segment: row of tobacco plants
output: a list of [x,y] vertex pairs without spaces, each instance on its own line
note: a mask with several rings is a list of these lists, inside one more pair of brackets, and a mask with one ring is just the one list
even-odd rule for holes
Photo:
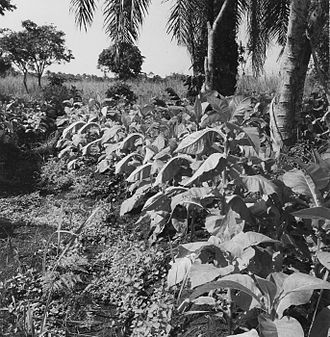
[[[329,116],[327,103],[323,97],[311,97],[304,102],[304,119],[300,121],[301,143],[281,153],[273,149],[269,127],[269,109],[272,100],[267,97],[222,97],[214,92],[198,96],[192,104],[169,90],[171,102],[154,99],[152,103],[141,107],[127,101],[127,97],[97,98],[84,102],[74,99],[65,101],[65,113],[58,118],[48,106],[28,106],[23,102],[16,101],[2,106],[0,117],[2,143],[15,143],[24,148],[39,142],[54,130],[59,160],[57,166],[64,162],[73,173],[70,179],[82,188],[95,184],[95,179],[78,178],[78,173],[87,168],[90,178],[90,166],[96,165],[95,175],[107,177],[99,182],[99,188],[110,193],[110,198],[102,201],[88,219],[77,224],[71,213],[68,228],[59,226],[42,251],[42,273],[22,274],[11,280],[7,292],[13,294],[6,310],[19,319],[20,325],[25,327],[26,335],[40,336],[52,333],[58,336],[83,333],[96,327],[94,317],[97,310],[99,323],[117,336],[295,336],[327,337],[330,326],[330,285],[328,281],[330,265],[329,239],[330,203],[330,152],[328,148]],[[87,307],[85,298],[89,299],[89,317],[75,314]],[[50,167],[47,175],[59,180],[60,173]],[[137,240],[132,243],[133,236],[145,239],[148,249]],[[124,237],[121,226],[126,223],[130,238]],[[96,221],[97,216],[107,218],[107,226],[100,226],[104,221]],[[71,321],[75,328],[62,323]],[[118,199],[123,200],[118,213]],[[106,241],[112,242],[104,251]],[[74,297],[69,289],[76,289]]]
[[[58,145],[60,157],[65,159],[70,169],[77,168],[92,157],[97,163],[97,171],[102,173],[114,168],[115,174],[124,176],[127,186],[127,196],[120,208],[120,215],[135,214],[141,215],[135,225],[137,229],[148,230],[148,244],[166,248],[170,263],[167,276],[167,291],[174,295],[173,308],[192,322],[185,332],[186,336],[289,336],[327,337],[330,326],[330,282],[328,282],[330,266],[329,236],[330,232],[330,150],[327,146],[327,103],[321,98],[305,101],[306,116],[300,128],[306,143],[280,154],[273,150],[269,127],[269,112],[270,100],[236,96],[224,98],[213,92],[197,97],[193,105],[175,96],[171,104],[163,105],[152,104],[141,107],[111,100],[99,101],[92,100],[85,106],[71,101],[58,125],[64,125]],[[163,335],[178,333],[177,327],[173,324],[163,331]],[[307,146],[307,137],[318,147]]]

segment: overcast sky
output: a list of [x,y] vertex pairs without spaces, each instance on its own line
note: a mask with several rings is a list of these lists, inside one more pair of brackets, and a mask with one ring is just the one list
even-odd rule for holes
[[[0,27],[16,30],[22,29],[21,25],[21,21],[29,19],[40,25],[53,23],[59,30],[66,32],[66,43],[69,49],[71,49],[75,58],[69,64],[55,65],[50,68],[53,71],[59,71],[69,73],[103,74],[97,68],[97,59],[101,51],[109,46],[110,42],[105,33],[103,27],[103,19],[100,11],[97,12],[93,25],[87,32],[81,31],[75,26],[73,14],[69,12],[69,0],[12,0],[17,7],[15,11],[6,13],[4,17],[0,17]],[[162,76],[175,72],[180,73],[190,73],[190,58],[185,48],[177,46],[166,33],[166,24],[169,14],[171,2],[161,3],[161,0],[154,0],[150,8],[149,13],[142,28],[138,44],[142,54],[145,58],[142,70],[147,73],[153,72]],[[276,71],[277,67],[275,63],[277,53],[272,52],[268,53],[271,56],[267,63],[267,67],[268,71]]]

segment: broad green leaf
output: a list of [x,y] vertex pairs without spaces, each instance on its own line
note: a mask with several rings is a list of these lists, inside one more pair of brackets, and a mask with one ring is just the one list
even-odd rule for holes
[[116,163],[115,168],[115,174],[119,174],[123,173],[130,174],[137,168],[135,167],[139,164],[131,165],[132,161],[134,158],[138,158],[142,159],[140,154],[136,153],[132,153],[127,155],[118,162]]
[[214,112],[208,115],[203,115],[203,117],[201,119],[200,126],[201,128],[205,128],[217,122],[222,122],[222,123],[226,121],[227,117],[222,113],[216,112]]
[[256,127],[241,127],[236,124],[228,122],[227,121],[226,126],[231,130],[235,130],[239,133],[238,134],[236,138],[237,143],[241,145],[245,145],[252,146],[258,156],[260,149],[261,142],[259,133],[259,129]]
[[289,275],[286,274],[282,272],[274,272],[269,275],[268,275],[267,279],[276,285],[277,292],[276,293],[276,297],[280,297],[279,296],[281,293],[283,288],[283,284],[285,280]]
[[283,292],[281,297],[283,298],[287,294],[293,292],[297,292],[307,290],[326,289],[330,289],[330,282],[328,282],[310,275],[303,273],[297,272],[290,275],[284,280],[283,287]]
[[329,169],[325,169],[318,164],[314,163],[310,163],[308,164],[304,164],[304,167],[313,180],[317,188],[321,190],[325,189],[329,184],[330,180]]
[[177,148],[174,152],[177,153],[183,153],[193,155],[200,155],[207,152],[211,147],[217,137],[224,138],[224,135],[219,131],[215,129],[204,129],[206,130],[197,131],[187,136],[182,140]]
[[272,282],[266,279],[256,276],[255,277],[256,281],[259,287],[259,288],[268,301],[268,308],[271,309],[272,305],[277,293],[277,289],[276,285]]
[[252,109],[251,106],[251,98],[249,97],[245,97],[236,95],[234,96],[233,96],[229,103],[230,115],[230,120],[237,120],[244,119],[247,113]]
[[215,298],[208,296],[202,296],[192,301],[195,305],[205,305],[214,306],[216,305],[216,301]]
[[295,162],[298,163],[301,168],[306,171],[306,172],[312,179],[316,186],[319,190],[325,189],[328,185],[330,181],[329,170],[329,168],[321,165],[317,163],[309,163],[307,164],[303,162],[299,159],[294,159]]
[[189,168],[189,166],[192,161],[193,160],[188,157],[182,156],[179,156],[172,158],[169,162],[164,165],[158,174],[156,178],[155,185],[165,184],[166,183],[173,179],[176,175],[180,174],[180,171],[184,169]]
[[228,100],[224,98],[220,98],[216,97],[213,95],[208,95],[207,99],[208,103],[212,106],[213,110],[218,114],[220,118],[219,120],[223,121],[224,122],[230,119],[230,113],[229,104]]
[[229,265],[225,267],[216,267],[212,264],[207,264],[193,263],[190,269],[189,277],[191,284],[191,288],[195,288],[202,285],[214,280],[215,279],[219,277],[222,277],[229,274],[233,272],[235,268],[234,267],[233,265]]
[[145,149],[145,153],[143,161],[144,164],[150,162],[151,160],[157,152],[158,151],[157,149],[153,149],[152,146],[146,146]]
[[227,163],[227,161],[224,154],[220,153],[214,153],[209,156],[205,161],[197,170],[193,175],[192,177],[188,179],[189,180],[185,182],[184,186],[189,186],[198,182],[200,184],[205,181],[211,180],[216,176],[220,174],[225,168]]
[[242,291],[249,295],[253,298],[260,304],[261,295],[262,295],[260,291],[256,285],[252,277],[248,275],[240,274],[234,274],[225,276],[217,281],[210,282],[197,288],[191,295],[191,299],[194,299],[204,294],[216,289],[225,288],[233,289]]
[[79,129],[85,125],[85,122],[81,121],[78,121],[73,123],[63,130],[62,137],[68,139],[70,139],[70,136],[73,134],[77,133]]
[[291,317],[286,316],[281,319],[276,319],[273,321],[263,315],[258,316],[260,335],[262,337],[304,337],[304,332],[299,322],[295,319]]
[[100,147],[99,147],[101,139],[97,139],[93,141],[84,146],[81,150],[82,151],[82,155],[87,156],[85,155],[90,155],[94,152],[95,153],[96,151],[96,153],[100,151]]
[[141,205],[141,204],[145,199],[145,195],[147,191],[151,188],[150,184],[139,187],[133,195],[133,196],[127,199],[121,204],[120,211],[120,216],[122,216],[131,211],[135,208]]
[[122,126],[118,125],[114,125],[114,126],[110,128],[106,128],[103,133],[102,138],[102,144],[108,143],[108,142],[118,134],[118,132],[122,130]]
[[300,170],[295,169],[287,172],[283,175],[283,180],[285,184],[289,187],[296,193],[304,195],[310,197],[313,201],[315,206],[321,206],[323,202],[323,199],[321,195],[312,178],[307,174]]
[[150,174],[152,166],[152,163],[147,163],[136,168],[129,176],[126,180],[128,182],[133,183],[139,180],[150,178]]
[[260,175],[253,175],[251,176],[243,176],[236,180],[237,185],[238,184],[242,183],[246,190],[253,193],[259,192],[265,195],[270,195],[274,193],[278,194],[279,196],[279,190],[277,186],[272,182],[266,178]]
[[243,128],[242,128],[247,137],[251,145],[255,150],[258,155],[260,151],[261,139],[260,141],[259,129],[256,127],[245,127]]
[[121,146],[121,150],[133,150],[136,148],[135,144],[138,139],[144,140],[144,136],[141,134],[137,133],[133,133],[129,135],[122,141]]
[[259,337],[259,336],[258,332],[254,329],[250,330],[250,331],[239,334],[234,335],[230,335],[227,337]]
[[97,165],[97,167],[96,172],[103,173],[107,171],[110,167],[110,164],[108,160],[106,159],[104,159],[100,161]]
[[183,258],[176,259],[176,261],[172,264],[171,268],[168,273],[167,278],[167,284],[169,288],[181,282],[187,277],[192,264],[191,260],[187,257],[183,257]]
[[314,322],[311,330],[310,337],[330,337],[330,307],[325,307],[327,308],[324,308],[318,313]]
[[160,151],[160,152],[154,156],[154,159],[157,160],[162,160],[164,161],[172,157],[171,156],[172,151],[170,147],[169,146],[161,150]]
[[115,151],[116,152],[120,147],[120,143],[115,143],[117,144],[105,144],[105,153],[107,157],[111,157]]
[[73,134],[72,140],[72,144],[76,146],[77,148],[80,145],[82,145],[86,143],[87,141],[86,135],[84,134],[75,134],[74,136]]
[[101,129],[99,124],[94,122],[89,122],[87,123],[79,129],[78,133],[81,134],[92,132],[92,131],[98,134],[99,134]]
[[321,207],[311,207],[313,208],[308,208],[297,211],[292,213],[293,216],[298,217],[304,219],[311,219],[326,220],[324,219],[330,220],[330,210],[329,208]]
[[192,253],[196,253],[196,252],[201,250],[204,247],[211,246],[211,244],[210,243],[206,241],[201,241],[203,242],[196,242],[185,244],[179,246],[178,249],[179,252],[177,257],[183,257]]
[[166,141],[164,136],[163,133],[160,133],[153,142],[152,145],[156,147],[158,150],[158,152],[164,149],[166,144]]
[[241,219],[241,216],[236,212],[229,208],[228,212],[224,215],[210,215],[206,217],[205,226],[208,232],[212,235],[220,238],[222,242],[227,241],[239,233],[243,231],[245,223],[245,221]]
[[171,211],[170,206],[170,198],[162,191],[161,191],[156,194],[148,199],[144,205],[142,211],[157,211],[164,210],[169,212]]
[[164,229],[169,219],[169,212],[162,210],[158,210],[160,211],[150,211],[146,212],[150,215],[150,228],[154,231],[148,240],[150,245],[156,241],[158,235],[163,232]]
[[194,204],[199,207],[203,208],[203,201],[210,198],[211,199],[217,199],[217,196],[212,193],[214,191],[210,188],[204,187],[194,187],[182,193],[176,195],[172,197],[171,203],[171,207],[172,211],[176,208],[177,205]]
[[284,280],[283,285],[282,292],[280,295],[279,302],[278,306],[276,310],[280,318],[283,314],[284,310],[293,305],[300,305],[309,302],[314,290],[319,289],[330,289],[330,283],[309,275],[307,274],[297,272],[290,275]]
[[329,270],[330,270],[330,252],[320,251],[318,251],[316,255],[320,263]]
[[256,246],[262,243],[279,243],[279,241],[275,240],[272,239],[262,234],[254,232],[244,232],[246,233],[241,232],[235,236],[229,241],[223,243],[219,246],[223,249],[230,252],[236,256],[239,257],[241,256],[235,254],[235,251],[237,251],[237,249],[242,252],[245,249],[252,246]]

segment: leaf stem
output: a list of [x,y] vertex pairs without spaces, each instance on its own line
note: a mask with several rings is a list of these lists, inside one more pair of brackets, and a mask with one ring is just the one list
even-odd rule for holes
[[[314,324],[320,303],[324,290],[325,289],[321,289],[320,292],[316,305],[313,315],[311,323],[309,328],[307,337],[310,337],[311,332]],[[323,279],[325,282],[328,278],[329,274],[329,270],[326,270],[325,274],[324,275]]]

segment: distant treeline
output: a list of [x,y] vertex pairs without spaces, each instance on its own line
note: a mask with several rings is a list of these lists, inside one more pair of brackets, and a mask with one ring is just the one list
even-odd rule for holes
[[[47,80],[47,77],[55,75],[58,77],[62,78],[64,82],[79,82],[83,81],[98,82],[102,82],[113,81],[117,79],[113,77],[104,76],[100,76],[93,74],[74,74],[59,72],[55,72],[47,71],[43,78]],[[159,82],[171,80],[175,80],[186,81],[188,75],[181,74],[177,73],[173,73],[170,75],[165,76],[167,77],[162,77],[153,73],[141,73],[137,78],[137,80],[145,80],[155,82]],[[4,77],[9,76],[21,76],[23,75],[12,68],[3,75]],[[30,75],[34,75],[30,73]]]

